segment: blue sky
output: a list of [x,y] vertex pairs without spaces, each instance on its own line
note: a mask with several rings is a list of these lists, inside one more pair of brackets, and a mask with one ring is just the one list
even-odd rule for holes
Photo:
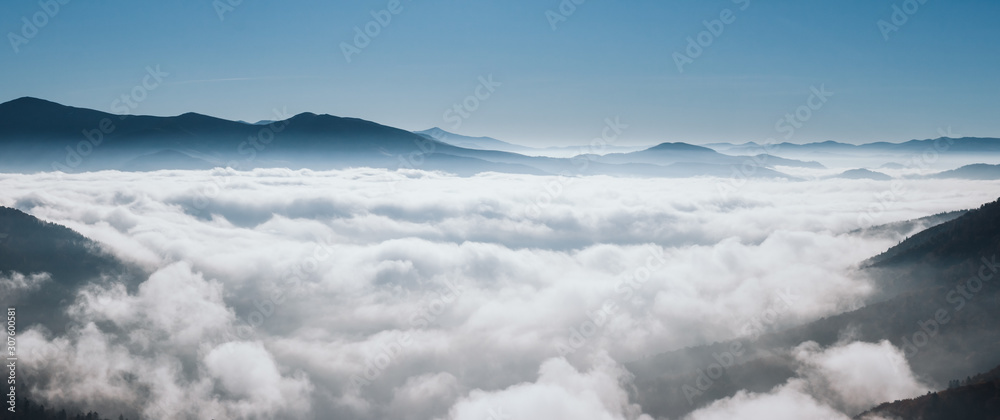
[[[150,65],[170,74],[132,110],[137,114],[174,115],[191,111],[232,119],[275,119],[275,108],[293,114],[306,111],[356,117],[411,130],[437,126],[463,134],[491,136],[518,143],[537,145],[579,144],[600,135],[606,118],[618,116],[627,126],[620,143],[747,141],[784,137],[774,129],[776,120],[806,104],[813,88],[823,86],[835,94],[800,125],[790,141],[896,141],[937,137],[939,129],[950,127],[956,135],[1000,137],[1000,24],[1000,2],[993,0],[927,0],[885,39],[877,22],[892,22],[893,6],[906,7],[906,1],[874,0],[809,1],[717,0],[587,0],[553,28],[545,12],[559,13],[560,0],[503,1],[401,0],[400,10],[367,46],[347,62],[340,43],[353,44],[355,29],[373,21],[372,12],[388,8],[389,0],[263,2],[244,0],[219,16],[215,6],[238,0],[100,1],[70,0],[15,51],[11,40],[25,34],[22,20],[44,12],[38,1],[9,0],[0,5],[0,27],[8,41],[0,50],[0,102],[27,95],[110,112],[112,102],[141,84]],[[727,8],[735,19],[679,73],[673,53],[679,53]],[[454,110],[448,119],[445,112],[475,94],[481,78],[491,76],[500,85],[456,126]]]

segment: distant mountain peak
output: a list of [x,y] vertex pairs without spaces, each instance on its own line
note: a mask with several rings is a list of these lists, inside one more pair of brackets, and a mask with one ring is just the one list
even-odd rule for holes
[[852,179],[886,180],[894,179],[890,176],[883,173],[863,168],[851,169],[837,175],[833,178]]
[[944,179],[953,178],[979,180],[991,180],[1000,179],[1000,165],[996,165],[979,163],[963,166],[959,168],[938,173],[930,176],[930,178]]
[[693,152],[691,151],[717,153],[713,150],[705,147],[679,142],[666,142],[647,149],[647,151],[680,151]]
[[20,97],[16,99],[3,103],[4,105],[9,104],[19,104],[44,103],[46,104],[61,105],[54,102],[47,100],[39,98],[27,96],[23,96],[25,97]]
[[212,119],[217,119],[217,118],[193,112],[187,112],[177,116],[178,119],[191,121],[189,120]]
[[288,119],[288,121],[304,121],[317,120],[320,115],[310,112],[304,112],[297,114]]
[[467,139],[484,140],[501,141],[494,138],[489,137],[485,136],[468,136],[455,133],[445,130],[439,127],[433,127],[426,130],[414,132],[420,134],[425,134],[435,136],[435,135],[452,136]]
[[439,127],[434,127],[421,131],[415,131],[414,133],[419,135],[431,137],[436,140],[450,144],[459,147],[481,150],[496,150],[512,152],[521,152],[533,149],[532,148],[511,143],[485,136],[477,137],[462,135],[450,132]]
[[9,101],[0,104],[0,109],[6,108],[20,110],[32,110],[36,111],[41,110],[51,110],[69,108],[73,108],[55,102],[34,97],[25,96]]

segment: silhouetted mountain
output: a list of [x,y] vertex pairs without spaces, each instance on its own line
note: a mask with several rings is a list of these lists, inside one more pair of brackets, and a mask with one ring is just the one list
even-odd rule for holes
[[955,380],[958,386],[912,399],[884,403],[856,417],[861,420],[879,418],[900,419],[945,420],[959,419],[968,420],[1000,420],[1000,366],[990,371],[962,380]]
[[534,148],[514,144],[488,137],[473,137],[454,134],[437,127],[431,129],[414,132],[417,134],[424,135],[434,140],[440,141],[454,146],[471,149],[503,151],[520,153],[533,151]]
[[[78,289],[89,282],[103,282],[134,278],[139,269],[128,266],[101,249],[100,245],[63,226],[45,222],[15,209],[0,207],[0,276],[9,280],[20,277],[25,280],[4,283],[0,282],[0,304],[18,308],[19,320],[27,326],[40,323],[54,331],[61,331],[68,319],[63,309],[74,297]],[[30,207],[32,203],[20,203]]]
[[[847,332],[855,341],[874,342],[887,340],[904,351],[912,369],[923,380],[942,386],[949,380],[985,370],[1000,364],[1000,333],[995,327],[1000,321],[1000,286],[988,279],[1000,278],[997,260],[1000,255],[1000,200],[919,233],[862,265],[881,290],[862,308],[811,322],[801,326],[764,334],[753,338],[744,337],[726,342],[677,350],[627,364],[628,369],[635,375],[635,398],[650,415],[677,418],[717,399],[731,396],[741,389],[757,392],[766,392],[794,376],[796,366],[789,350],[804,342],[813,341],[825,347],[837,344]],[[743,346],[745,354],[708,388],[688,401],[682,387],[694,384],[703,369],[716,361],[713,355],[727,351],[735,342]],[[806,281],[820,281],[824,279],[802,279]]]
[[822,162],[829,167],[862,167],[890,169],[910,169],[924,171],[931,169],[941,171],[953,169],[960,166],[978,163],[1000,163],[1000,138],[957,138],[943,137],[938,139],[914,140],[901,143],[878,142],[857,145],[830,141],[816,143],[800,144],[788,143],[770,144],[766,147],[755,143],[740,144],[713,143],[712,148],[722,153],[733,155],[769,153],[792,159]]
[[709,148],[683,143],[663,143],[644,150],[628,153],[615,153],[594,157],[598,162],[615,164],[626,163],[639,163],[664,165],[681,162],[692,163],[727,164],[739,165],[743,161],[736,157],[721,154]]
[[[867,143],[858,145],[832,141],[819,142],[800,144],[786,142],[770,146],[778,150],[798,153],[809,152],[828,154],[865,152],[872,153],[884,152],[905,154],[906,153],[921,153],[928,150],[937,150],[944,149],[950,153],[978,153],[983,152],[1000,153],[1000,139],[967,137],[954,139],[946,138],[919,140],[912,140],[900,143],[880,142]],[[763,146],[754,142],[741,144],[717,143],[712,144],[713,149],[741,153],[760,151]]]
[[[772,168],[776,166],[782,166],[812,168],[823,168],[823,165],[816,162],[806,162],[764,154],[753,156],[732,156],[723,154],[709,148],[685,143],[663,143],[644,150],[628,153],[615,153],[593,157],[597,162],[618,164],[627,163],[639,163],[665,165],[676,163],[695,163],[716,165],[745,166],[760,169]],[[763,171],[759,174],[755,173],[756,176],[772,177],[778,175],[784,177],[788,176],[768,171]],[[729,169],[725,176],[732,175],[733,170]]]
[[[531,156],[550,156],[554,157],[561,156],[570,157],[592,149],[590,146],[576,146],[546,147],[542,148],[525,146],[511,143],[488,137],[477,137],[465,136],[449,132],[437,127],[415,133],[455,146],[470,149],[514,152]],[[647,148],[645,147],[602,145],[603,152],[630,152]]]
[[0,104],[0,131],[3,135],[0,140],[7,142],[22,136],[37,140],[43,140],[73,136],[78,136],[83,128],[94,128],[94,124],[109,114],[87,109],[64,106],[56,103],[35,98],[24,97]]
[[1000,201],[984,204],[980,209],[972,210],[952,221],[930,228],[911,237],[905,241],[866,262],[866,266],[881,268],[901,268],[918,267],[916,271],[932,270],[936,273],[947,273],[957,265],[964,265],[962,271],[967,271],[979,266],[978,258],[969,259],[974,255],[994,255],[1000,245]]
[[868,237],[873,237],[892,238],[900,236],[908,236],[955,219],[968,212],[964,210],[947,212],[916,219],[856,229],[848,233]]
[[980,164],[974,164],[928,176],[929,178],[942,179],[958,179],[981,180],[995,180],[1000,179],[1000,165]]
[[760,161],[771,167],[782,166],[815,169],[825,169],[826,167],[821,163],[814,161],[804,161],[792,159],[788,159],[772,155],[764,154],[755,155],[756,160]]
[[[480,150],[457,147],[425,136],[363,120],[307,113],[264,125],[225,120],[193,113],[170,117],[118,115],[62,105],[34,98],[21,98],[0,105],[0,170],[17,172],[59,171],[72,172],[111,169],[138,170],[174,169],[196,169],[211,166],[228,166],[243,170],[261,167],[307,168],[320,170],[354,167],[438,170],[465,176],[488,171],[524,174],[553,174],[574,175],[595,174],[680,177],[714,175],[729,176],[733,170],[723,171],[716,165],[741,164],[740,158],[727,157],[697,146],[687,148],[714,155],[716,159],[653,159],[648,163],[625,162],[617,164],[585,159],[534,157],[496,150]],[[777,173],[762,170],[750,176],[784,176]],[[699,163],[717,166],[684,165],[667,167],[675,163]]]
[[840,174],[834,176],[831,178],[852,179],[864,179],[884,181],[893,179],[892,177],[882,173],[873,171],[866,169],[851,169],[853,170],[848,170]]
[[[431,141],[409,132],[358,119],[303,113],[286,120],[265,125],[252,125],[191,113],[174,117],[122,116],[62,105],[34,98],[20,98],[0,105],[0,167],[16,171],[48,171],[59,169],[67,172],[106,169],[147,169],[173,168],[172,163],[186,167],[203,165],[173,153],[153,155],[167,149],[189,152],[212,157],[218,165],[236,164],[239,169],[273,166],[322,169],[361,166],[392,168],[416,166],[426,169],[452,168],[464,173],[494,170],[519,173],[539,173],[538,169],[496,164],[467,158],[457,159],[443,152],[459,149],[443,143]],[[441,154],[430,163],[421,158],[429,149]]]

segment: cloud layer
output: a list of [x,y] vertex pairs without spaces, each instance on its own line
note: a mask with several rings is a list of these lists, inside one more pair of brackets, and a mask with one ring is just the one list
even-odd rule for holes
[[[43,379],[37,393],[50,403],[132,408],[151,416],[238,418],[485,418],[515,413],[517,418],[576,416],[583,418],[640,419],[642,410],[628,401],[629,377],[620,364],[648,355],[746,334],[746,326],[782,299],[790,302],[769,328],[793,325],[858,307],[872,291],[869,281],[856,272],[855,264],[897,243],[902,237],[853,235],[856,228],[975,206],[994,199],[998,182],[922,181],[750,181],[735,191],[720,192],[720,179],[628,179],[605,177],[564,178],[485,174],[467,179],[429,172],[361,169],[325,172],[279,170],[0,175],[0,205],[16,207],[45,220],[69,226],[151,273],[137,289],[97,284],[85,287],[67,307],[74,326],[62,337],[36,327],[23,335],[26,364]],[[768,399],[787,401],[819,415],[863,408],[869,399],[909,394],[923,388],[901,379],[897,385],[860,381],[872,369],[896,366],[904,379],[906,366],[871,362],[893,352],[883,344],[846,344],[835,349],[797,348],[801,377],[766,395],[740,394],[715,406],[716,411],[734,407],[751,411]],[[845,369],[862,359],[870,370]]]

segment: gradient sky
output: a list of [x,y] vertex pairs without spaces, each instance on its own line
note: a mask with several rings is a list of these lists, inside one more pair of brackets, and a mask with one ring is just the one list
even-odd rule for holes
[[[780,117],[806,103],[811,87],[824,85],[835,95],[796,132],[791,142],[834,140],[850,142],[897,141],[938,137],[938,130],[950,126],[956,135],[1000,137],[1000,24],[1000,2],[993,0],[928,0],[886,41],[876,22],[891,19],[894,4],[902,6],[903,0],[844,0],[838,1],[752,0],[745,11],[731,0],[587,0],[553,30],[545,12],[558,10],[560,0],[468,0],[402,1],[403,10],[348,64],[339,45],[354,39],[354,28],[372,21],[370,11],[385,9],[389,0],[263,2],[244,0],[220,19],[211,0],[68,2],[15,54],[9,37],[22,34],[23,20],[42,10],[37,0],[5,0],[0,7],[0,27],[8,41],[0,50],[0,102],[29,95],[71,105],[112,112],[112,101],[141,83],[147,66],[158,66],[170,75],[133,110],[136,114],[173,115],[191,111],[237,120],[275,119],[274,108],[357,117],[410,130],[439,126],[461,134],[490,136],[528,145],[578,144],[600,135],[606,118],[617,116],[628,126],[619,144],[647,144],[674,140],[694,143],[758,141],[778,136],[773,125]],[[736,20],[680,74],[672,57],[725,9],[733,10]],[[475,92],[479,77],[491,75],[501,86],[457,129],[443,117],[446,110]]]

